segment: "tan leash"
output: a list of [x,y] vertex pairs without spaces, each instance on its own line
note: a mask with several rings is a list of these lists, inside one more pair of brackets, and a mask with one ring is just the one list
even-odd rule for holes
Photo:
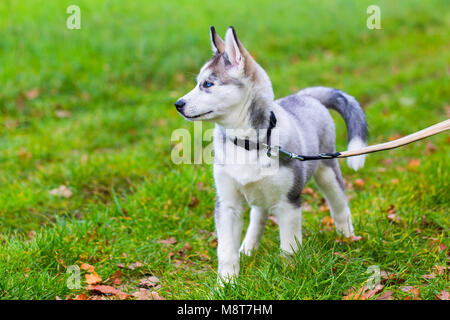
[[450,130],[450,119],[448,119],[439,123],[419,131],[404,137],[388,142],[365,147],[363,148],[333,153],[322,153],[314,156],[300,155],[285,150],[280,147],[276,147],[265,145],[268,150],[267,151],[268,156],[272,155],[272,150],[276,149],[279,155],[285,157],[302,161],[315,160],[319,160],[335,158],[345,158],[365,154],[386,150],[397,148],[411,143],[445,131]]

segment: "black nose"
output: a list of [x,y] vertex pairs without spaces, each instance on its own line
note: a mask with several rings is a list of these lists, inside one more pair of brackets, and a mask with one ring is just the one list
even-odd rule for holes
[[175,101],[175,105],[176,109],[180,111],[185,105],[186,104],[185,101],[184,101],[182,99],[178,100],[176,103]]

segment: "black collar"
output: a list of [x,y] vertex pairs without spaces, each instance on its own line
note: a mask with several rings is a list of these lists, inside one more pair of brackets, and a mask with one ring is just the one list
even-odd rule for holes
[[[257,137],[257,142],[250,141],[249,139],[239,139],[236,137],[231,141],[237,146],[242,147],[246,149],[247,151],[255,149],[259,151],[261,148],[262,150],[262,145],[258,138]],[[266,140],[267,140],[266,144],[271,146],[271,135],[272,129],[276,126],[277,120],[277,119],[275,115],[271,110],[270,115],[269,126],[267,130]]]

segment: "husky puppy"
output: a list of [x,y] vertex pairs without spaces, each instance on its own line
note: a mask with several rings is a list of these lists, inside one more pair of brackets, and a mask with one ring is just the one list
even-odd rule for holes
[[[218,240],[218,276],[227,282],[238,275],[240,252],[248,255],[258,247],[269,213],[274,214],[278,220],[281,250],[288,254],[295,252],[302,240],[301,191],[312,176],[324,195],[330,207],[337,231],[348,237],[354,234],[348,202],[345,194],[344,185],[337,159],[302,162],[294,159],[269,158],[261,141],[271,144],[270,135],[273,130],[278,130],[277,144],[284,149],[297,154],[312,155],[335,152],[335,126],[327,107],[336,110],[344,119],[348,128],[349,150],[366,146],[367,128],[364,114],[358,102],[351,96],[336,89],[321,87],[307,88],[289,96],[275,100],[271,82],[267,74],[253,58],[239,40],[233,27],[228,28],[224,42],[211,26],[210,38],[214,56],[201,69],[197,77],[197,86],[175,103],[176,109],[186,119],[192,121],[215,121],[214,138],[214,177],[217,194],[215,217]],[[256,164],[237,164],[229,162],[224,151],[234,146],[238,157],[260,158],[267,160]],[[241,246],[242,219],[245,201],[251,207],[249,226]],[[356,170],[364,165],[364,155],[348,158],[348,165]],[[272,175],[264,174],[263,170],[268,161],[279,161],[279,167]],[[231,129],[239,129],[233,134],[229,133]]]

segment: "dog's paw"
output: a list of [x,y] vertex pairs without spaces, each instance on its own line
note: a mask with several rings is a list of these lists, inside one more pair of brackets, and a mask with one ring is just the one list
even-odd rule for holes
[[350,237],[354,236],[354,232],[353,227],[351,223],[346,222],[342,224],[335,222],[336,231],[340,234],[345,236],[346,237]]

